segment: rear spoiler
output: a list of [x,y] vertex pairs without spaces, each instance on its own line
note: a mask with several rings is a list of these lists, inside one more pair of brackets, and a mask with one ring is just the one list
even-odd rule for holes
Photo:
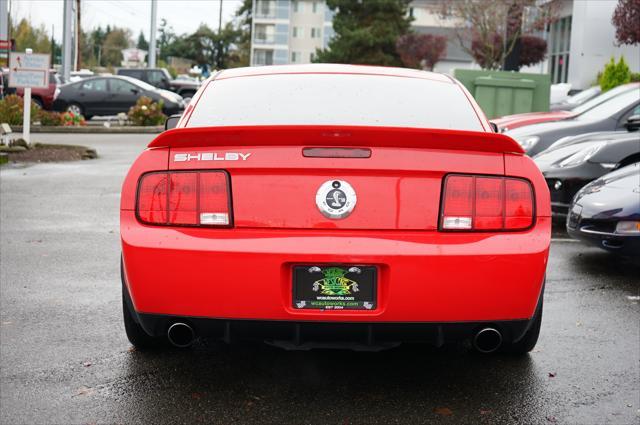
[[518,143],[506,135],[488,132],[388,127],[322,126],[241,126],[235,127],[227,126],[225,127],[207,127],[179,128],[168,130],[162,133],[149,144],[149,148],[167,147],[172,148],[190,148],[228,146],[301,146],[344,147],[386,147],[421,148],[503,153],[525,154]]

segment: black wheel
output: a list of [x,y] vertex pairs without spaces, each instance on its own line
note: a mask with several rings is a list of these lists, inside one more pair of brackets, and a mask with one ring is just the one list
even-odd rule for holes
[[126,285],[124,281],[124,276],[121,263],[122,291],[123,317],[125,329],[127,337],[130,342],[136,349],[141,350],[156,349],[167,345],[167,339],[163,337],[154,337],[146,333],[146,332],[134,318],[129,306],[128,297],[128,293]]
[[523,355],[533,350],[538,340],[540,332],[543,312],[543,291],[540,296],[540,298],[532,324],[523,337],[518,341],[505,346],[503,351],[510,354],[519,355]]
[[76,103],[71,103],[67,106],[66,111],[69,112],[70,112],[74,114],[75,115],[83,115],[84,111],[81,105],[80,105]]
[[43,103],[41,99],[37,98],[32,98],[32,103],[39,109],[43,109]]

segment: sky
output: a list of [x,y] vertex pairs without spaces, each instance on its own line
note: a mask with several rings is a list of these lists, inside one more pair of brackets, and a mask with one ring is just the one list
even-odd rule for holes
[[[151,0],[82,0],[81,9],[81,23],[83,30],[91,29],[98,26],[104,27],[108,24],[112,26],[125,27],[131,29],[135,41],[142,30],[148,41],[150,29]],[[194,32],[202,22],[217,30],[220,0],[158,0],[158,8],[157,12],[158,26],[164,17],[177,34]],[[63,18],[63,0],[10,0],[11,15],[18,19],[27,18],[32,24],[37,26],[44,25],[50,33],[53,25],[55,38],[59,43],[62,38]],[[223,23],[232,20],[235,12],[242,2],[241,0],[222,0],[223,14]]]

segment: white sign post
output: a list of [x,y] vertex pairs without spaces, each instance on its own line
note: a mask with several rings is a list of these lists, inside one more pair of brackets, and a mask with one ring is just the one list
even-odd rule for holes
[[30,141],[31,97],[31,88],[47,88],[49,83],[49,78],[50,54],[33,54],[31,49],[26,49],[25,53],[15,52],[10,52],[9,65],[9,87],[20,88],[24,88],[23,138],[29,145]]

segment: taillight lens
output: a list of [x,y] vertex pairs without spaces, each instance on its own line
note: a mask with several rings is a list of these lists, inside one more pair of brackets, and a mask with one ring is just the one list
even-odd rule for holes
[[521,230],[530,227],[533,222],[533,192],[531,184],[527,180],[517,178],[461,175],[450,175],[445,178],[440,218],[440,228],[444,230],[478,231],[495,230]]
[[227,227],[231,225],[229,182],[228,174],[223,171],[181,172],[154,172],[143,175],[139,182],[136,212],[139,220],[147,224],[166,225],[199,226],[220,226]]

